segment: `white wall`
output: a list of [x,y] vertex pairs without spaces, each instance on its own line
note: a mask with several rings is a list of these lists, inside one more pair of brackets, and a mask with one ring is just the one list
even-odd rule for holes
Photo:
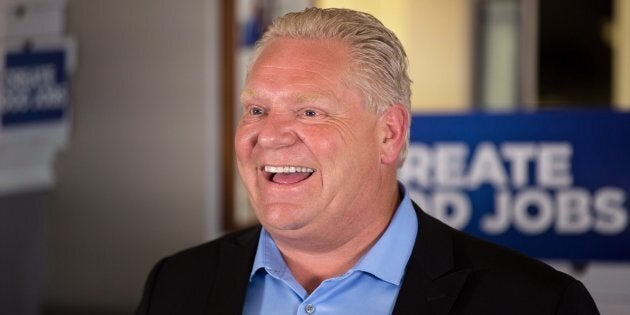
[[139,301],[143,283],[152,265],[162,256],[206,240],[219,234],[217,178],[213,176],[218,166],[218,98],[219,2],[211,0],[172,1],[168,0],[69,0],[66,33],[76,37],[78,50],[78,68],[72,79],[73,124],[68,149],[60,155],[56,165],[58,184],[52,194],[48,225],[48,250],[46,295],[45,308],[62,313],[73,309],[88,313],[130,312]]

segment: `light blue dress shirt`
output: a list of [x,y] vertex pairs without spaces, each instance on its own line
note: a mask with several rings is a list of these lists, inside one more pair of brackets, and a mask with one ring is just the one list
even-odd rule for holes
[[414,245],[418,228],[417,216],[406,192],[390,224],[384,233],[369,251],[358,261],[356,265],[340,276],[325,280],[309,295],[293,276],[284,261],[276,245],[266,230],[262,229],[250,278],[243,314],[248,315],[260,314],[267,315],[303,314],[330,315],[348,314],[375,315],[391,314],[393,310],[407,263]]

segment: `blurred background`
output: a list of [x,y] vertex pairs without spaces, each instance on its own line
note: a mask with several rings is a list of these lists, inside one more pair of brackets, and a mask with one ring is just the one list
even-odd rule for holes
[[[581,110],[594,108],[622,112],[630,110],[630,0],[294,0],[184,0],[3,0],[0,4],[0,52],[4,53],[2,120],[0,130],[0,314],[131,314],[139,301],[146,276],[157,259],[253,222],[233,167],[232,135],[237,117],[236,96],[244,77],[244,68],[253,45],[273,17],[310,6],[352,8],[372,13],[397,34],[407,50],[413,84],[412,106],[415,114],[533,111],[541,109]],[[630,263],[622,261],[576,262],[556,260],[549,262],[583,281],[592,293],[603,314],[630,314]],[[27,101],[21,102],[20,91],[43,85],[31,110]]]

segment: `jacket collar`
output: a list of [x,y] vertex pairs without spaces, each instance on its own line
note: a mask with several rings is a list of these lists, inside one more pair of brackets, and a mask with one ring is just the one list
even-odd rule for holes
[[455,266],[453,242],[451,229],[447,226],[426,214],[414,203],[414,207],[418,216],[419,224],[418,233],[412,254],[409,260],[401,288],[395,306],[393,314],[417,314],[420,309],[423,314],[447,314],[453,305],[466,279],[470,273],[470,269],[460,269]]
[[213,291],[209,296],[206,314],[241,314],[244,303],[249,281],[249,276],[252,266],[260,233],[261,226],[257,226],[228,239],[220,244],[219,261],[216,273],[216,278],[214,282]]

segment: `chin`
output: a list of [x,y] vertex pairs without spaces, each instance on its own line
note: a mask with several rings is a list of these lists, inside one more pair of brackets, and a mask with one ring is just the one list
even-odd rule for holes
[[283,205],[277,205],[264,207],[261,211],[256,211],[256,215],[260,222],[267,230],[286,231],[299,229],[305,225],[305,219],[300,215],[296,209],[300,209],[294,205],[281,204]]

